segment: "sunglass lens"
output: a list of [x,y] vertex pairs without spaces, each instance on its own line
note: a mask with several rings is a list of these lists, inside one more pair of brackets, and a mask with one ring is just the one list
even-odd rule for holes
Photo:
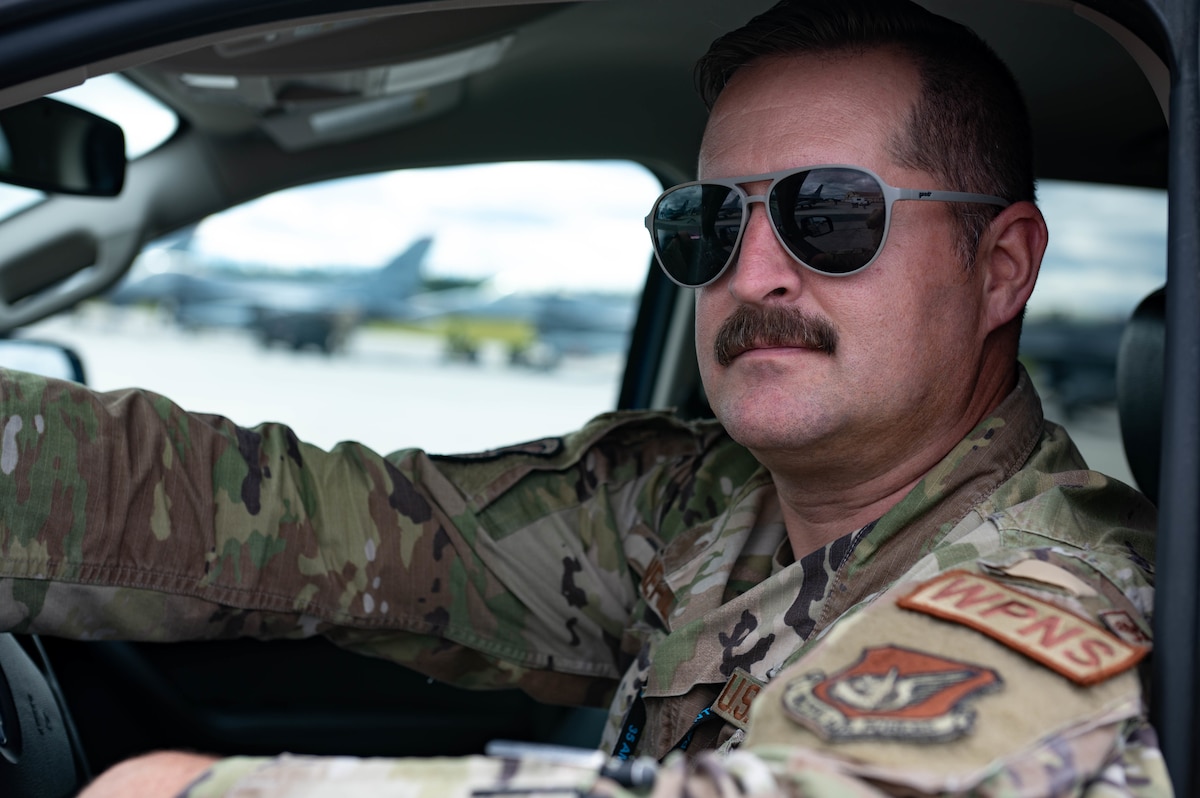
[[742,219],[742,201],[736,190],[721,186],[707,185],[688,185],[674,189],[663,196],[654,208],[651,225],[655,249],[661,265],[669,276],[684,286],[702,286],[716,278],[729,261],[738,241]]
[[783,241],[794,257],[816,271],[831,274],[846,274],[862,268],[872,260],[880,248],[886,225],[886,205],[880,183],[870,174],[856,169],[823,168],[794,173],[775,185],[770,198],[770,213]]

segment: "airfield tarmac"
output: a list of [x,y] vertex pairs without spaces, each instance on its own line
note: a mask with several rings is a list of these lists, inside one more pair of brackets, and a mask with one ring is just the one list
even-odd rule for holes
[[[623,364],[616,356],[568,358],[553,372],[509,366],[503,350],[488,350],[477,364],[448,360],[438,337],[362,328],[351,334],[345,351],[333,356],[264,348],[241,330],[184,331],[149,314],[89,305],[24,329],[22,336],[52,341],[73,347],[84,362],[90,386],[102,391],[138,386],[162,393],[190,410],[222,414],[245,426],[273,420],[288,423],[301,439],[327,449],[344,440],[357,440],[382,453],[413,446],[440,453],[471,452],[567,432],[615,405]],[[1115,408],[1108,406],[1086,409],[1064,423],[1092,468],[1133,484],[1120,442]],[[1063,415],[1046,396],[1046,417],[1062,423]]]
[[510,366],[502,350],[485,350],[478,364],[448,360],[440,338],[420,334],[362,329],[352,332],[344,352],[329,356],[310,350],[266,349],[244,330],[222,329],[188,332],[150,315],[100,306],[62,315],[22,329],[22,337],[51,341],[73,347],[83,361],[90,387],[104,391],[136,386],[159,392],[190,410],[222,414],[247,427],[267,420],[288,423],[302,440],[327,449],[344,440],[359,441],[382,453],[413,446],[441,453],[475,451],[568,432],[615,405],[622,366],[617,357],[568,358],[553,372]]

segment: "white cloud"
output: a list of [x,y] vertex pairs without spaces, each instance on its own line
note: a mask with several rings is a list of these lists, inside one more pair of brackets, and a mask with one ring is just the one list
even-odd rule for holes
[[1143,296],[1165,281],[1166,253],[1166,192],[1153,190],[1047,181],[1039,187],[1039,202],[1050,229],[1050,241],[1037,287],[1028,307],[1031,315],[1060,314],[1075,316],[1126,316]]
[[422,234],[436,236],[427,267],[430,274],[479,278],[501,273],[510,284],[532,283],[568,287],[641,286],[650,258],[649,237],[640,223],[661,187],[647,171],[635,165],[614,163],[546,162],[410,170],[342,180],[274,194],[204,221],[197,231],[197,250],[212,256],[283,267],[373,267],[384,263]]

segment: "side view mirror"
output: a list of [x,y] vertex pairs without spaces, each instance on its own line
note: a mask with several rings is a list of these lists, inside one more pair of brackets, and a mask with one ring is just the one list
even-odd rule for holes
[[0,181],[46,192],[96,196],[115,196],[120,193],[124,182],[126,163],[124,132],[116,123],[66,103],[43,97],[18,106],[0,109]]
[[22,339],[0,339],[0,367],[23,371],[53,378],[69,380],[86,385],[84,368],[81,359],[72,349],[56,344],[42,341]]

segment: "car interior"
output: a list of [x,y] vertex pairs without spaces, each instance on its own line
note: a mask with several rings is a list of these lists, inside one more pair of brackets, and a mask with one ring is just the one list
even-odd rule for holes
[[[99,306],[151,247],[230,209],[294,189],[391,172],[516,163],[576,162],[636,164],[658,189],[693,178],[706,112],[692,85],[692,65],[714,38],[771,5],[770,0],[597,0],[554,2],[488,0],[364,1],[161,0],[157,3],[12,0],[0,17],[0,126],[17,154],[22,141],[60,159],[56,170],[0,156],[0,180],[27,191],[0,221],[0,342],[41,347]],[[1197,8],[1181,0],[918,0],[978,31],[1013,69],[1031,110],[1042,196],[1066,216],[1095,216],[1103,190],[1112,232],[1129,223],[1129,238],[1096,239],[1096,230],[1061,235],[1079,264],[1116,263],[1111,271],[1044,271],[1045,293],[1075,301],[1029,314],[1022,358],[1073,435],[1101,437],[1117,472],[1158,503],[1160,511],[1156,648],[1146,674],[1152,686],[1152,714],[1178,792],[1195,791],[1196,700],[1198,475],[1196,269]],[[174,747],[228,754],[460,755],[480,752],[490,739],[516,739],[593,746],[605,708],[546,707],[519,693],[476,693],[445,685],[390,663],[347,653],[323,640],[186,642],[71,641],[0,635],[0,720],[0,762],[0,793],[21,798],[72,794],[88,776],[139,752]],[[639,217],[629,220],[642,244],[629,263],[636,305],[602,409],[669,408],[687,418],[708,414],[692,345],[692,296],[658,271]],[[172,126],[161,142],[127,160],[120,150],[138,135],[130,125],[115,137],[111,124],[43,101],[115,73],[169,111]],[[79,359],[72,346],[54,347],[72,378],[103,384],[95,357]],[[562,182],[540,191],[560,206],[582,201],[589,186]],[[52,744],[36,745],[35,717],[57,718]],[[564,249],[546,268],[568,271],[582,254]],[[1153,242],[1142,247],[1145,198],[1153,205]],[[526,403],[548,401],[552,377],[543,376]],[[1,345],[0,364],[31,368]]]

